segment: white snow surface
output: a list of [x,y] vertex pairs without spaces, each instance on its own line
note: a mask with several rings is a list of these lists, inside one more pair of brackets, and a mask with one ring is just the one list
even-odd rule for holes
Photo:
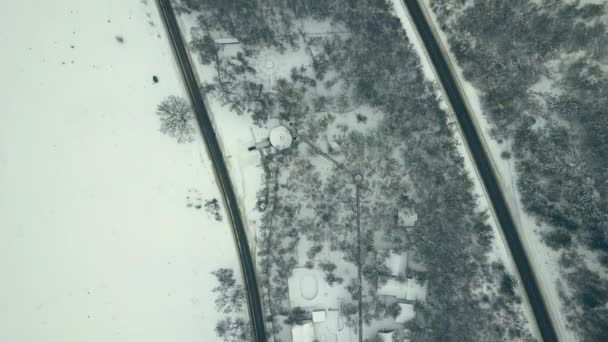
[[[186,195],[203,199],[220,198],[202,141],[180,145],[175,140],[160,133],[155,107],[166,95],[185,95],[154,1],[101,1],[58,0],[54,1],[22,0],[11,4],[0,16],[0,43],[3,47],[0,66],[3,109],[0,115],[0,270],[0,341],[104,341],[217,341],[213,327],[217,320],[212,289],[216,284],[210,272],[220,267],[239,269],[231,231],[226,221],[217,222],[202,210],[186,207]],[[154,74],[160,79],[158,85],[151,82]]]
[[315,342],[315,336],[314,327],[312,322],[308,322],[301,325],[292,325],[292,342]]

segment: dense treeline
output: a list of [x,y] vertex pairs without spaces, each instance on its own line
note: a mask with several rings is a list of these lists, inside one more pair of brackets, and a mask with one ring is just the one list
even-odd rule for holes
[[[386,0],[337,0],[325,2],[322,9],[294,6],[298,1],[284,1],[288,6],[269,6],[263,1],[233,0],[234,4],[248,2],[241,7],[213,7],[210,1],[192,1],[190,7],[201,11],[193,43],[202,61],[214,65],[217,72],[215,82],[205,85],[204,90],[219,97],[241,113],[249,113],[260,124],[270,116],[290,120],[301,136],[315,143],[337,116],[365,104],[383,113],[376,127],[367,133],[355,132],[344,126],[336,139],[341,147],[326,153],[347,165],[346,169],[366,176],[360,186],[362,223],[360,242],[353,240],[355,189],[352,178],[337,166],[322,176],[302,149],[293,148],[272,161],[280,171],[267,172],[267,184],[277,190],[262,219],[258,260],[270,317],[281,314],[288,316],[286,280],[295,264],[293,253],[300,234],[316,244],[308,252],[310,259],[321,251],[323,242],[329,240],[333,248],[343,251],[348,261],[363,268],[364,282],[381,283],[382,267],[374,261],[378,259],[373,232],[384,229],[397,249],[414,251],[428,267],[428,301],[417,304],[418,319],[407,324],[413,341],[527,341],[532,340],[516,294],[514,281],[502,265],[489,260],[493,235],[485,213],[476,211],[477,199],[472,192],[472,183],[464,168],[464,160],[456,148],[457,141],[437,98],[435,87],[424,79],[417,55],[409,43],[399,20]],[[310,48],[310,64],[293,70],[289,77],[278,79],[270,90],[252,80],[256,72],[250,62],[262,48],[283,52],[289,49]],[[308,38],[296,23],[304,17],[329,20],[346,33]],[[242,52],[232,57],[221,57],[211,37],[219,33],[240,39]],[[364,321],[368,322],[381,313],[389,313],[395,309],[381,305],[374,292],[364,293]],[[420,220],[409,230],[394,225],[394,214],[401,207],[414,207]],[[342,308],[342,313],[351,317],[358,312],[352,301]],[[322,268],[331,281],[342,282],[333,276],[334,266],[323,263]],[[354,300],[361,284],[345,279]],[[359,123],[366,122],[368,113],[357,115]],[[358,244],[362,247],[363,261],[356,252]],[[289,182],[277,183],[278,173]],[[334,115],[318,116],[321,111],[331,111]],[[282,175],[281,170],[292,170],[290,175]],[[303,215],[304,208],[315,215]]]
[[[519,177],[517,183],[525,209],[541,221],[548,223],[549,229],[542,234],[547,245],[566,254],[562,260],[565,285],[562,292],[564,307],[573,326],[584,341],[599,341],[608,339],[608,281],[605,277],[608,267],[608,77],[608,35],[606,31],[606,6],[599,4],[583,4],[579,1],[546,0],[542,1],[517,0],[508,2],[497,0],[474,1],[466,7],[463,1],[434,0],[430,2],[449,40],[452,50],[467,79],[482,91],[483,110],[494,126],[495,139],[511,141]],[[575,255],[580,247],[593,252],[592,258]],[[579,263],[563,262],[575,258]],[[583,322],[603,322],[598,325]]]
[[472,294],[483,282],[492,287],[496,275],[488,264],[486,254],[489,248],[491,228],[485,224],[486,216],[475,212],[476,200],[472,194],[472,184],[464,169],[462,156],[457,152],[454,136],[446,121],[446,113],[439,108],[434,89],[424,78],[419,63],[419,58],[409,44],[400,22],[392,13],[389,5],[384,1],[364,1],[352,6],[342,5],[333,18],[343,23],[352,33],[349,39],[340,42],[329,53],[329,59],[342,76],[351,81],[355,97],[381,109],[386,115],[377,132],[388,146],[401,146],[401,156],[414,185],[414,191],[418,197],[415,206],[420,218],[419,224],[405,234],[404,249],[414,249],[428,265],[429,299],[420,309],[426,319],[410,325],[415,340],[428,341],[475,341],[514,340],[527,338],[518,316],[518,298],[498,292],[486,298]]

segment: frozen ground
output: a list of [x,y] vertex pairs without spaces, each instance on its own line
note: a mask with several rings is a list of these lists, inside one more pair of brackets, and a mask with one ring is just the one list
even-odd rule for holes
[[[451,61],[451,65],[456,73],[457,79],[464,93],[466,102],[475,116],[475,123],[482,134],[482,139],[490,153],[508,204],[512,210],[519,234],[532,266],[537,276],[538,282],[558,333],[566,341],[575,341],[579,340],[565,325],[566,319],[562,314],[560,301],[556,283],[559,279],[559,255],[546,246],[541,240],[540,232],[543,228],[537,224],[535,219],[524,212],[519,195],[516,188],[516,180],[515,163],[514,159],[504,159],[499,156],[504,151],[510,151],[510,141],[504,141],[500,143],[491,137],[490,131],[491,125],[483,114],[480,98],[481,92],[465,80],[461,68],[454,62],[455,58],[452,54],[445,33],[440,30],[436,30]],[[439,22],[430,8],[429,0],[424,0],[423,4],[427,13],[434,22]]]
[[[219,196],[202,141],[181,145],[160,133],[155,107],[167,95],[183,95],[183,90],[154,2],[110,0],[89,2],[74,0],[43,1],[25,0],[14,3],[0,15],[0,43],[3,47],[0,68],[4,81],[0,86],[4,107],[0,115],[0,282],[0,341],[212,341],[217,340],[213,328],[217,320],[211,289],[217,284],[209,272],[220,267],[239,269],[230,228],[226,222],[219,223],[203,211],[194,209],[198,202]],[[160,80],[157,85],[151,80],[155,74]],[[194,206],[188,207],[187,195]]]

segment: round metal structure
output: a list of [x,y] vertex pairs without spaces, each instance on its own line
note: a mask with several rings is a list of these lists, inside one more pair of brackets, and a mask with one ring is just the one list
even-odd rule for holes
[[284,150],[290,147],[293,140],[293,138],[289,130],[284,126],[279,126],[272,129],[270,133],[269,139],[272,146],[278,150]]

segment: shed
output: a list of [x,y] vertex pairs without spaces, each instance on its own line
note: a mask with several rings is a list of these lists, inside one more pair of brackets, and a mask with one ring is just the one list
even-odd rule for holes
[[323,309],[322,311],[313,311],[312,315],[313,323],[315,323],[324,322],[326,318],[326,313]]
[[232,44],[238,44],[240,43],[238,39],[229,37],[225,37],[227,38],[217,38],[213,41],[217,44],[223,45]]
[[393,330],[382,330],[377,332],[377,334],[381,341],[384,342],[394,342],[393,337],[395,333]]

